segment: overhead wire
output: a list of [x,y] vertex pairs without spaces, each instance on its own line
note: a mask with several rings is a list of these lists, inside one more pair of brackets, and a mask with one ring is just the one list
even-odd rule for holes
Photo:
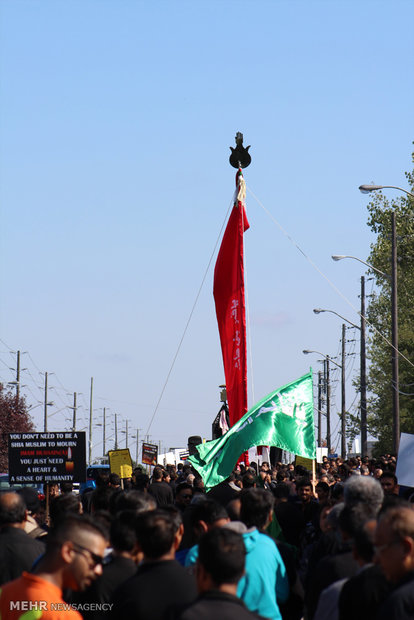
[[218,236],[209,260],[206,268],[198,291],[183,332],[173,359],[156,405],[145,434],[148,435],[166,388],[180,350],[185,336],[186,334],[203,286],[219,242],[227,220],[228,215],[234,203],[234,194],[228,209]]
[[[355,312],[360,315],[360,313],[350,300],[340,290],[305,252],[276,219],[249,187],[247,187],[250,193],[270,218],[289,240],[292,244],[321,276],[326,280],[331,287]],[[366,316],[364,318],[367,325],[381,337],[397,354],[414,368],[414,363],[409,360],[398,348],[393,345],[389,339],[368,320]]]

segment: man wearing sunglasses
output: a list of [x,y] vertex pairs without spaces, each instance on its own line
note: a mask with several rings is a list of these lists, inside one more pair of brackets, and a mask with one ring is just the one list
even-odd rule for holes
[[73,515],[62,521],[49,534],[45,553],[31,573],[26,572],[19,578],[3,586],[0,596],[0,617],[10,620],[19,620],[28,612],[37,613],[32,616],[42,620],[80,620],[83,616],[63,600],[62,593],[63,589],[82,590],[89,586],[102,572],[102,564],[107,543],[107,535],[99,525],[88,517]]

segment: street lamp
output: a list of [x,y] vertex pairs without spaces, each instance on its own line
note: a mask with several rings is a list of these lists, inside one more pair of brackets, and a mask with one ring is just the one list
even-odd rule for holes
[[327,440],[328,454],[332,453],[331,452],[331,436],[330,413],[330,388],[329,375],[330,371],[329,362],[331,361],[340,368],[342,368],[341,366],[327,355],[315,350],[303,350],[302,352],[305,354],[315,353],[322,356],[325,360],[326,364],[326,376],[327,392],[326,407],[327,429]]
[[[368,263],[354,256],[340,255],[333,255],[332,259],[336,261],[346,258],[350,258],[358,261],[365,265],[372,270],[391,280],[391,328],[392,336],[391,340],[392,354],[392,377],[393,399],[393,450],[396,455],[398,454],[400,434],[399,395],[399,370],[398,347],[398,303],[397,280],[397,255],[396,232],[396,220],[395,211],[392,211],[391,218],[391,238],[392,242],[391,255],[391,277]],[[375,191],[384,187],[392,187],[390,186],[359,186],[367,191]],[[362,317],[366,315],[361,309],[361,327],[362,325]],[[399,189],[414,197],[414,196],[405,190],[395,187],[395,189]],[[362,424],[362,405],[361,407],[361,426]],[[361,444],[364,441],[361,435]]]
[[372,185],[363,185],[359,186],[359,188],[360,192],[365,194],[369,193],[373,191],[378,191],[384,189],[395,189],[404,193],[413,198],[414,198],[414,194],[403,188],[396,186],[392,186]]
[[[391,225],[392,229],[391,236],[392,241],[391,260],[392,265],[391,282],[391,309],[392,331],[392,376],[393,398],[393,451],[398,454],[400,435],[399,391],[399,374],[398,341],[398,304],[397,281],[397,254],[396,231],[396,219],[395,210],[393,210],[391,216]],[[360,192],[367,193],[389,188],[397,190],[404,193],[414,199],[414,194],[403,188],[396,186],[363,185],[359,186]]]
[[341,315],[335,311],[328,309],[315,308],[313,311],[316,315],[317,314],[325,312],[333,313],[334,314],[355,328],[359,330],[361,329],[361,328]]
[[387,274],[368,263],[357,257],[349,255],[332,255],[331,257],[334,261],[338,261],[347,258],[355,260],[365,265],[370,269],[378,273],[382,276],[388,279],[390,279],[390,275]]

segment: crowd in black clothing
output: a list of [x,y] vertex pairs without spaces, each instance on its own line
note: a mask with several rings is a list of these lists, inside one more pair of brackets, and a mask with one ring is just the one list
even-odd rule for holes
[[[226,481],[206,492],[201,478],[189,465],[154,467],[151,477],[140,467],[136,468],[131,479],[121,481],[116,474],[100,474],[95,487],[78,496],[65,486],[51,500],[48,518],[33,488],[0,495],[0,585],[12,583],[26,571],[47,580],[58,583],[68,609],[59,616],[68,619],[131,618],[146,620],[182,620],[267,618],[289,620],[403,620],[414,617],[414,489],[399,489],[395,473],[396,459],[388,454],[380,459],[326,459],[318,466],[315,481],[303,467],[287,464],[239,466]],[[269,552],[279,568],[279,577],[272,576],[274,612],[263,615],[264,601],[256,600],[255,581],[269,587],[268,559],[250,561],[247,538],[255,532],[265,555]],[[4,587],[0,599],[1,620],[21,618],[15,610],[4,613],[9,589]],[[78,555],[90,561],[82,569]],[[239,585],[248,582],[243,595]],[[57,618],[44,612],[41,618]],[[92,550],[88,540],[95,540]]]

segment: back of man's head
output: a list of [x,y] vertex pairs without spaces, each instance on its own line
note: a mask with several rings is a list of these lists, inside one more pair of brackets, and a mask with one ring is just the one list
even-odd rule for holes
[[372,517],[375,517],[380,509],[383,501],[384,494],[380,484],[376,479],[368,476],[353,476],[348,478],[344,486],[344,501],[346,505],[353,506],[362,503],[370,507]]
[[202,520],[207,526],[212,527],[219,521],[224,520],[228,520],[228,513],[224,507],[213,499],[204,498],[194,505],[191,515],[191,520],[193,527]]
[[243,475],[242,480],[243,488],[245,489],[250,488],[254,488],[256,484],[256,480],[255,475],[250,472],[248,472]]
[[125,552],[132,553],[137,543],[136,528],[137,513],[133,510],[125,510],[118,513],[112,522],[110,528],[110,541],[112,546],[116,552]]
[[117,493],[111,498],[112,502],[111,511],[114,514],[121,511],[128,510],[134,510],[136,514],[155,509],[157,505],[153,497],[149,494],[133,489],[121,493]]
[[69,514],[66,518],[59,521],[49,532],[47,539],[47,553],[52,553],[59,545],[68,540],[78,542],[78,538],[82,537],[87,539],[88,535],[97,534],[108,541],[109,533],[99,520],[93,519],[92,516],[84,514],[80,515],[76,514]]
[[109,484],[113,486],[120,486],[121,482],[120,476],[118,474],[114,473],[110,473],[109,478]]
[[150,481],[148,475],[142,472],[137,472],[135,475],[135,488],[140,491],[144,491],[148,488]]
[[344,504],[343,510],[339,513],[338,522],[339,527],[345,539],[352,539],[355,537],[356,533],[363,529],[366,523],[374,518],[371,506],[368,504],[359,503],[359,504],[351,506]]
[[162,481],[163,477],[163,471],[161,467],[156,466],[153,471],[153,476],[152,474],[153,481]]
[[224,584],[237,584],[244,572],[245,560],[245,546],[241,535],[227,528],[214,528],[205,534],[201,539],[199,545],[198,562],[210,577],[214,587],[218,587]]
[[74,494],[63,494],[52,498],[50,505],[50,518],[53,525],[57,525],[61,520],[66,519],[68,515],[73,514],[80,514],[80,505],[79,496],[75,496]]
[[36,514],[40,509],[40,501],[39,496],[37,490],[33,487],[22,487],[17,490],[18,495],[20,495],[23,499],[27,509],[30,514]]
[[273,509],[274,501],[272,494],[270,492],[260,488],[253,488],[241,492],[241,507],[240,516],[241,520],[248,528],[255,527],[260,530],[264,529],[267,523],[270,514]]
[[368,564],[372,562],[375,554],[374,545],[374,539],[376,523],[376,520],[370,520],[365,523],[363,527],[358,529],[354,534],[354,550],[360,563],[363,564]]
[[176,532],[176,526],[171,516],[163,510],[158,509],[153,511],[143,513],[138,515],[136,525],[137,540],[141,549],[144,554],[145,559],[156,560],[172,551]]
[[18,494],[14,492],[7,492],[0,495],[0,527],[23,524],[26,519],[26,505],[22,497]]
[[288,484],[281,482],[279,482],[274,486],[272,490],[275,498],[281,500],[286,500],[288,499],[290,494],[290,490]]
[[388,532],[394,536],[397,541],[405,537],[410,537],[414,540],[414,511],[409,503],[399,506],[391,507],[382,514],[379,521],[386,525]]

